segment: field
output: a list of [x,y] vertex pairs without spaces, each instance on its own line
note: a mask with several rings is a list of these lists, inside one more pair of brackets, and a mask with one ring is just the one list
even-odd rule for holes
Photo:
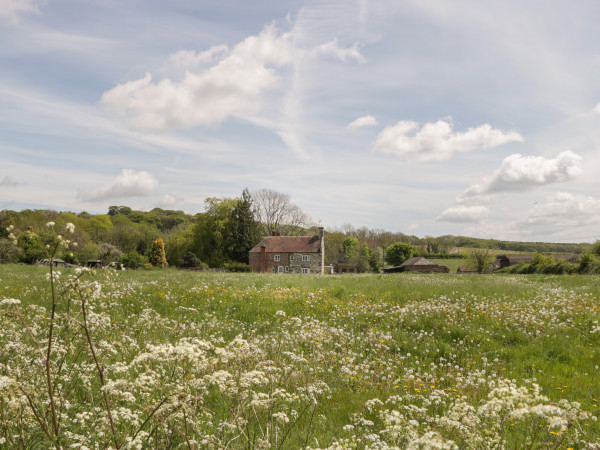
[[600,277],[587,276],[535,276],[419,274],[323,276],[236,274],[168,270],[83,273],[64,268],[54,282],[56,309],[53,316],[51,288],[47,268],[0,265],[0,448],[44,447],[83,448],[554,448],[600,448],[600,368]]

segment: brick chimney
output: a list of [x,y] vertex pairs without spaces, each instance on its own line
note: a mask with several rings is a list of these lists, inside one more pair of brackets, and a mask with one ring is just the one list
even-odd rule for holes
[[324,227],[320,227],[318,228],[319,232],[320,244],[321,259],[321,263],[320,274],[323,274],[325,269],[324,268]]
[[272,232],[271,236],[281,236],[280,233],[279,231],[278,233],[278,231],[274,229],[273,231],[272,229]]

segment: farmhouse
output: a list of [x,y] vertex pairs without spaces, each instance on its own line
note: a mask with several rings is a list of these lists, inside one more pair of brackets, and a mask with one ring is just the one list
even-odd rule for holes
[[338,258],[338,262],[333,264],[335,269],[336,269],[336,273],[340,274],[347,273],[358,273],[358,269],[357,264],[348,259],[344,253],[340,253]]
[[412,272],[433,273],[448,273],[450,272],[449,268],[445,266],[441,266],[423,257],[414,257],[407,260],[401,265],[385,269],[384,270],[385,273],[392,273],[414,271]]
[[306,274],[313,273],[322,274],[324,266],[324,229],[320,227],[318,236],[281,236],[275,231],[249,251],[249,262],[255,272],[280,273],[301,273]]

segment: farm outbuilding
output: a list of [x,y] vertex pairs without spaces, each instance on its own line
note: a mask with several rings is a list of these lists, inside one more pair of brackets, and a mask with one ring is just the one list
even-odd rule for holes
[[402,264],[401,265],[385,269],[384,268],[384,273],[412,272],[431,273],[449,273],[450,271],[448,267],[439,265],[423,257],[414,257],[409,259]]
[[526,264],[531,264],[533,260],[533,255],[504,255],[497,258],[500,264],[500,268],[504,268],[518,264],[522,262]]

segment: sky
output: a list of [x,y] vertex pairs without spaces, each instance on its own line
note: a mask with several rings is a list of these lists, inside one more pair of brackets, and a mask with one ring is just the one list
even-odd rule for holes
[[271,189],[288,195],[319,224],[331,228],[345,224],[424,236],[458,235],[509,240],[556,242],[592,242],[600,238],[600,26],[600,3],[595,0],[565,1],[459,0],[286,0],[201,2],[189,0],[0,0],[0,209],[45,209],[106,214],[109,205],[126,205],[142,211],[157,207],[195,213],[202,212],[208,197],[240,197],[242,190]]

